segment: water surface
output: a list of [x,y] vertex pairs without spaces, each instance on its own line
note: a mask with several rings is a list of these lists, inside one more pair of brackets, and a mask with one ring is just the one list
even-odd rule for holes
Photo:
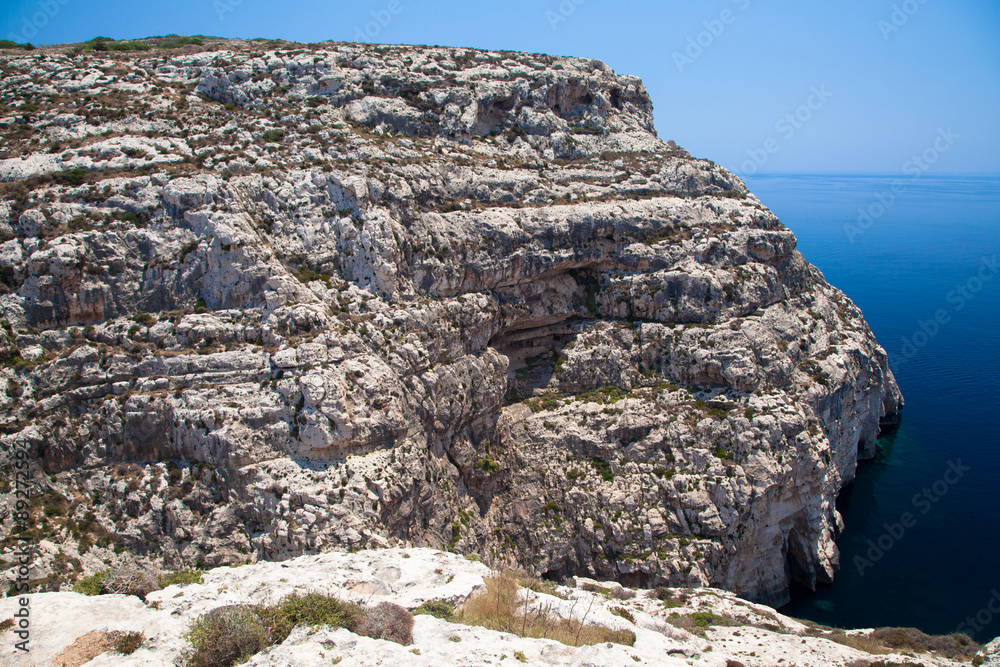
[[[966,631],[982,642],[1000,635],[1000,615],[989,612],[989,603],[1000,586],[1000,400],[1000,268],[991,270],[989,262],[1000,253],[1000,177],[911,178],[831,175],[762,175],[747,179],[748,187],[796,234],[801,252],[857,304],[890,357],[907,404],[898,431],[880,439],[877,458],[861,465],[855,482],[843,491],[837,503],[847,527],[838,541],[842,564],[834,583],[815,592],[797,591],[784,613],[839,627],[912,626],[936,634]],[[906,512],[913,515],[912,527],[897,527]],[[892,183],[904,186],[893,195]],[[1000,609],[999,592],[992,608]]]

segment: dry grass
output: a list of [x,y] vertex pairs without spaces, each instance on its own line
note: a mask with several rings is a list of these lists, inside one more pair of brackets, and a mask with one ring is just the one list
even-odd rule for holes
[[840,644],[874,655],[883,655],[891,653],[891,651],[867,636],[858,634],[856,635],[848,634],[841,631],[836,631],[830,635],[824,635],[825,638]]
[[971,660],[982,647],[965,634],[956,634],[941,636],[931,636],[913,628],[879,628],[867,634],[849,634],[842,630],[810,623],[809,635],[823,638],[874,655],[883,655],[891,653],[906,653],[915,654],[930,653],[953,660],[964,661]]
[[954,660],[971,660],[982,647],[965,634],[955,634],[940,636],[930,636],[914,628],[879,628],[869,634],[870,639],[892,649],[921,653],[932,653]]
[[561,617],[548,606],[530,609],[527,597],[520,594],[522,578],[516,573],[509,571],[500,571],[485,580],[486,588],[468,599],[457,614],[456,620],[463,623],[516,634],[522,637],[551,639],[572,646],[592,645],[609,642],[630,646],[635,642],[635,634],[628,630],[614,630],[604,626],[586,623],[586,613],[582,622],[574,619]]
[[87,633],[79,637],[52,660],[53,667],[79,667],[89,662],[98,656],[109,651],[124,655],[130,655],[142,647],[146,638],[142,632],[111,631],[101,630]]

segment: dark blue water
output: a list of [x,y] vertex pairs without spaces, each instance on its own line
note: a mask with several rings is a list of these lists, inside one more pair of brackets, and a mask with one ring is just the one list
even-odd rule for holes
[[[821,269],[829,282],[846,292],[860,308],[891,359],[907,404],[898,431],[880,439],[878,458],[860,465],[856,481],[842,492],[838,505],[847,525],[839,541],[842,565],[834,583],[813,593],[798,591],[784,613],[839,627],[910,626],[937,634],[965,631],[981,642],[1000,635],[1000,378],[1000,270],[983,261],[1000,255],[1000,178],[970,177],[908,179],[890,202],[894,178],[847,176],[769,176],[748,178],[749,188],[795,232],[804,256]],[[870,217],[858,224],[859,208],[868,209]]]

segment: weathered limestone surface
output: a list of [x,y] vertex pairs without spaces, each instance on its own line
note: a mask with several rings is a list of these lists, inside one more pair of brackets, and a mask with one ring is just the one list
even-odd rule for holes
[[[643,591],[630,591],[614,583],[578,578],[547,593],[520,589],[527,609],[635,633],[634,646],[605,643],[574,648],[549,639],[534,639],[417,614],[411,646],[363,637],[342,629],[299,626],[284,642],[253,657],[247,665],[282,667],[393,664],[448,667],[465,664],[583,665],[681,667],[692,664],[708,667],[772,667],[780,664],[826,667],[879,664],[949,667],[960,664],[936,655],[873,655],[830,640],[800,622],[721,590],[673,591],[679,598],[669,608]],[[90,597],[75,593],[53,592],[30,595],[34,634],[29,655],[15,653],[9,634],[0,634],[2,663],[14,667],[40,667],[50,662],[78,638],[93,631],[143,632],[144,647],[127,657],[108,650],[87,665],[171,666],[182,664],[191,647],[183,636],[199,615],[230,604],[272,604],[292,593],[319,592],[370,606],[386,601],[412,609],[429,600],[448,602],[459,608],[469,595],[481,590],[491,571],[482,564],[430,549],[383,549],[371,551],[303,556],[281,563],[262,563],[207,571],[199,583],[172,586],[147,595],[145,604],[135,596],[113,595]],[[730,625],[712,625],[700,637],[679,628],[679,620],[693,614],[714,615]],[[9,618],[19,609],[14,598],[0,598],[0,618]]]
[[11,114],[0,145],[0,307],[4,320],[0,406],[6,471],[16,447],[30,453],[36,487],[32,523],[41,551],[32,573],[38,587],[55,589],[122,556],[173,567],[284,559],[336,549],[400,545],[431,546],[511,561],[554,579],[583,575],[640,586],[716,586],[757,601],[782,604],[792,578],[811,586],[831,579],[838,566],[836,496],[902,401],[885,356],[856,307],[797,252],[795,238],[736,176],[655,136],[650,99],[638,78],[617,75],[596,60],[438,48],[220,42],[211,50],[75,55],[55,49],[1,57],[0,99]]

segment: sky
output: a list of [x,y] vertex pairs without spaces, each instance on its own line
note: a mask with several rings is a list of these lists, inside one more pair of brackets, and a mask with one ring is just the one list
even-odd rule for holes
[[597,58],[619,73],[642,77],[653,100],[657,131],[663,140],[672,139],[698,157],[710,159],[745,177],[760,173],[1000,174],[1000,3],[995,0],[839,0],[835,2],[803,2],[799,0],[656,0],[483,0],[477,3],[442,0],[290,0],[280,3],[257,0],[191,0],[148,2],[117,0],[4,0],[0,8],[0,38],[45,45],[81,41],[100,35],[121,39],[167,34],[281,38],[305,42],[329,40],[502,49]]

